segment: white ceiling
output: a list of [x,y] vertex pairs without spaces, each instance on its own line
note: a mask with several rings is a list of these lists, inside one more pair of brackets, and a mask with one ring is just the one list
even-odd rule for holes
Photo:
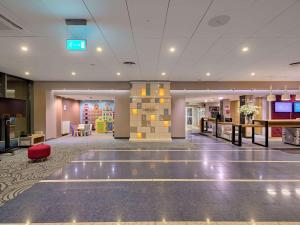
[[[30,79],[37,80],[103,81],[149,80],[204,81],[230,81],[295,80],[300,81],[300,67],[290,67],[289,63],[300,60],[300,0],[294,0],[114,0],[0,0],[0,13],[25,29],[21,31],[15,30],[0,30],[0,71],[24,77],[24,71],[30,71]],[[65,48],[65,39],[72,37],[71,33],[75,37],[88,39],[88,52],[68,52]],[[65,18],[85,18],[89,21],[87,26],[78,30],[65,25]],[[220,15],[228,15],[231,19],[226,25],[218,27],[210,27],[207,22],[212,18]],[[132,60],[136,62],[136,66],[126,66],[121,63],[126,60]],[[26,45],[30,48],[27,53],[20,51],[20,45]],[[248,46],[250,50],[246,53],[241,52],[242,46]],[[172,54],[167,50],[172,46],[176,47],[176,52]],[[100,54],[94,49],[100,45],[104,50]],[[73,70],[78,74],[74,77],[70,75]],[[162,71],[168,74],[164,77],[160,76]],[[250,76],[250,72],[255,72],[256,76]],[[205,72],[210,72],[211,76],[207,77]],[[116,72],[121,72],[121,76],[116,76]]]

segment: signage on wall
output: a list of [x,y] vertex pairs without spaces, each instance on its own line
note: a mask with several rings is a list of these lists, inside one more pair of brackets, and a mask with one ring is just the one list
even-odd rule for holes
[[83,39],[67,39],[66,44],[66,48],[71,51],[86,51],[87,49],[87,41]]

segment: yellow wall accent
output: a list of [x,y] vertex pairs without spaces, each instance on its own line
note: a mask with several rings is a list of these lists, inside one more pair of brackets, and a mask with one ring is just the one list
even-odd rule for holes
[[141,96],[146,96],[146,88],[141,88]]
[[142,139],[142,134],[143,133],[139,132],[137,134],[137,139]]
[[169,125],[169,121],[164,121],[163,125],[164,123],[164,127],[168,127]]
[[164,96],[165,94],[165,89],[163,88],[159,88],[159,96]]
[[151,116],[150,114],[150,119],[151,121],[155,121],[156,119],[156,115],[152,114]]
[[138,112],[137,109],[133,108],[132,110],[132,114],[135,115],[137,115]]

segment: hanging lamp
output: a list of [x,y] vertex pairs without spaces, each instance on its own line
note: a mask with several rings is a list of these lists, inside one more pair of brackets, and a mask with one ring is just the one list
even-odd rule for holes
[[272,102],[272,101],[276,101],[276,97],[272,92],[272,85],[270,85],[270,91],[268,96],[267,94],[267,101]]
[[300,101],[300,86],[299,84],[299,88],[297,93],[296,94],[295,99],[296,101]]
[[284,92],[285,93],[281,95],[281,101],[290,101],[291,99],[291,97],[287,90],[287,86],[285,84]]

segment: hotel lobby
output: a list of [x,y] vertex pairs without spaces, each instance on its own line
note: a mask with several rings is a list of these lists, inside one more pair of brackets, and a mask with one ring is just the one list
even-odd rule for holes
[[0,206],[0,224],[53,225],[269,225],[300,225],[300,144],[300,8],[300,0],[76,0],[0,0]]

